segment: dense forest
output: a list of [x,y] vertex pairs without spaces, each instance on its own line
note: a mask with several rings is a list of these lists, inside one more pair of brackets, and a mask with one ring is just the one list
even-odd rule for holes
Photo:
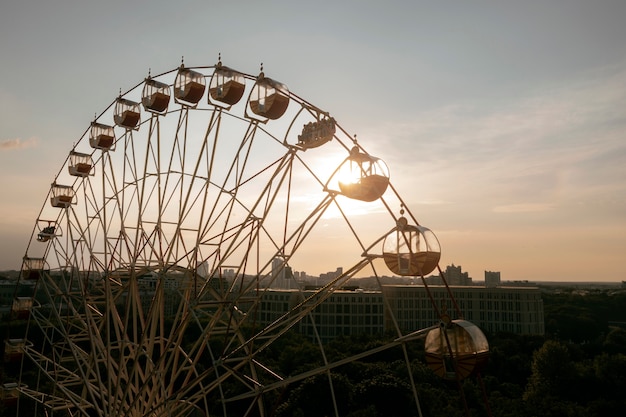
[[[409,381],[408,369],[403,348],[407,350],[413,379],[417,387],[418,399],[423,417],[488,416],[512,417],[523,416],[578,416],[583,417],[624,415],[626,402],[626,291],[593,290],[583,291],[545,290],[543,295],[546,326],[546,334],[542,336],[524,336],[504,333],[486,334],[490,345],[490,359],[480,375],[470,377],[461,382],[441,380],[427,367],[421,340],[403,346],[383,351],[363,360],[333,369],[333,390],[339,404],[339,415],[350,417],[390,417],[419,416]],[[319,417],[336,415],[329,397],[327,374],[309,378],[276,394],[273,415],[277,417]],[[317,347],[300,335],[294,333],[265,349],[262,361],[283,375],[292,375],[320,361]],[[325,351],[329,361],[385,343],[393,335],[340,337],[327,345]],[[0,416],[14,415],[14,410],[0,410]],[[216,403],[216,415],[221,415]]]

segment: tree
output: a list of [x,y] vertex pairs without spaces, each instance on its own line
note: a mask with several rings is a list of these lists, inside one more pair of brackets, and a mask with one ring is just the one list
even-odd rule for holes
[[352,385],[348,379],[342,375],[334,373],[332,376],[332,394],[329,385],[329,376],[326,374],[320,374],[305,380],[290,393],[287,401],[279,406],[276,411],[276,416],[320,417],[336,415],[331,395],[335,395],[339,415],[345,415],[353,408],[353,394],[354,390]]
[[612,328],[604,340],[603,347],[604,351],[610,354],[626,354],[626,330],[619,328]]
[[568,397],[567,391],[571,385],[575,375],[574,368],[569,356],[568,347],[557,341],[549,340],[544,343],[542,347],[533,354],[532,369],[531,375],[524,396],[526,400],[531,402],[548,397],[564,398]]

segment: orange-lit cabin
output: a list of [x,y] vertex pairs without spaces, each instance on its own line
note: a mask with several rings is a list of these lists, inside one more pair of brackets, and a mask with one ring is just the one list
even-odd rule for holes
[[430,330],[425,340],[425,353],[427,365],[439,376],[446,379],[464,379],[483,369],[487,362],[489,354],[489,345],[487,339],[479,327],[466,320],[450,320],[441,323],[440,327]]
[[4,363],[11,363],[18,362],[22,359],[25,350],[27,346],[32,346],[32,344],[24,339],[8,339],[5,341],[4,352]]
[[398,221],[396,227],[385,238],[383,245],[383,258],[388,268],[393,272],[401,276],[424,276],[430,273],[437,267],[441,254],[439,242],[433,232],[429,229],[422,226],[409,225],[405,217],[401,217]]
[[142,94],[142,104],[145,110],[154,113],[163,113],[167,110],[169,103],[171,94],[170,93],[170,88],[167,84],[148,78],[145,82]]
[[114,127],[94,122],[92,122],[90,132],[90,146],[95,149],[99,149],[107,151],[113,146],[115,141]]
[[203,74],[181,67],[179,70],[174,83],[174,95],[176,102],[188,106],[195,107],[201,99],[204,93],[206,86],[205,78]]
[[62,185],[53,183],[51,187],[51,206],[59,208],[65,208],[69,207],[72,203],[75,194],[72,186]]
[[314,148],[324,144],[333,139],[336,129],[335,119],[331,117],[327,117],[314,122],[310,122],[303,126],[302,132],[298,137],[298,145],[304,149]]
[[244,78],[240,73],[218,64],[211,78],[209,89],[209,94],[210,102],[215,103],[223,103],[230,106],[239,102],[243,95],[245,90],[245,83]]
[[33,305],[33,301],[32,297],[16,297],[13,301],[11,309],[11,316],[19,320],[23,320],[28,318],[30,314],[30,311]]
[[69,174],[73,176],[84,177],[92,175],[93,161],[91,155],[77,152],[71,150],[69,157],[69,163],[68,168]]
[[24,257],[22,266],[21,275],[21,279],[28,280],[36,280],[40,279],[45,267],[45,258],[36,258]]
[[119,97],[116,102],[114,112],[114,121],[116,125],[129,129],[136,129],[140,121],[140,107],[139,103]]
[[350,155],[342,164],[339,169],[339,188],[342,194],[350,198],[370,202],[375,200],[381,197],[387,189],[389,182],[389,172],[387,166],[382,160],[360,152],[358,148],[354,147],[351,151]]
[[0,399],[5,407],[15,406],[17,403],[19,395],[18,384],[14,382],[9,383],[5,383],[0,386]]
[[255,114],[259,116],[274,120],[279,118],[286,112],[289,102],[289,91],[286,85],[266,77],[261,73],[252,89],[249,100],[250,110]]

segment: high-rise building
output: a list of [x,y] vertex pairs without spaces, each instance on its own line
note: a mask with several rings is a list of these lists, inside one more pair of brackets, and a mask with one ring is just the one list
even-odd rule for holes
[[468,285],[472,285],[472,278],[470,278],[467,272],[462,272],[462,268],[460,265],[456,267],[453,263],[452,265],[447,265],[446,270],[444,275],[448,284],[448,285],[463,286]]
[[283,259],[277,257],[272,260],[272,282],[269,286],[274,289],[290,289],[295,288],[293,272],[291,267],[287,265]]
[[283,272],[283,267],[284,263],[282,259],[277,257],[275,257],[272,261],[272,277],[275,279],[282,278]]
[[489,288],[496,287],[500,285],[501,283],[501,276],[500,272],[489,271],[485,271],[485,286]]

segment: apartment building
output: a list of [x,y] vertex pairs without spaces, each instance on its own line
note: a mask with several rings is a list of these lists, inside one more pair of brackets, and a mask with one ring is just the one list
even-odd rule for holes
[[[322,301],[317,300],[323,296],[312,291],[280,290],[264,290],[257,312],[259,323],[270,323],[295,308],[303,300],[316,306],[310,315],[301,320],[296,327],[300,332],[310,337],[317,335],[325,342],[340,335],[369,334],[381,334],[395,329],[394,321],[403,333],[426,328],[438,323],[439,317],[438,312],[446,312],[453,318],[457,318],[456,308],[445,286],[432,286],[426,287],[415,285],[385,285],[382,291],[337,290]],[[537,287],[511,287],[457,286],[449,289],[463,317],[488,332],[504,331],[519,334],[544,334],[544,317],[541,293]]]
[[[463,318],[479,326],[483,331],[492,332],[502,331],[520,334],[534,334],[541,335],[545,333],[543,303],[539,287],[517,287],[451,286],[450,291],[460,311]],[[399,285],[383,286],[383,292],[390,305],[390,310],[394,315],[401,330],[405,332],[431,326],[437,319],[437,314],[430,299],[434,300],[437,310],[446,312],[453,318],[457,317],[456,308],[445,286],[428,286],[428,292],[424,286]],[[391,313],[387,312],[386,323],[391,319]]]

